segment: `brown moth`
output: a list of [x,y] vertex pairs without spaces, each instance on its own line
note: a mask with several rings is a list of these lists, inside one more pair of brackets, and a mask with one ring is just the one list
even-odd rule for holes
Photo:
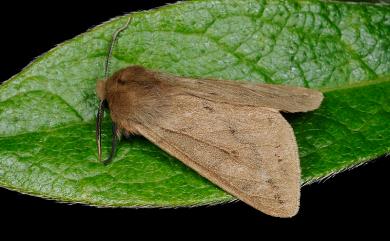
[[101,158],[101,123],[103,115],[103,108],[108,104],[113,124],[113,135],[111,153],[104,163],[110,162],[115,152],[116,144],[121,136],[142,135],[155,144],[224,190],[253,207],[269,215],[280,217],[292,217],[298,212],[300,195],[300,165],[297,146],[293,129],[279,112],[301,112],[312,111],[320,106],[323,96],[321,92],[299,87],[220,80],[186,78],[147,69],[140,66],[130,66],[115,73],[112,77],[108,77],[109,60],[117,35],[126,28],[130,21],[130,17],[125,26],[117,30],[114,34],[106,64],[106,79],[98,82],[96,89],[100,102],[97,119],[96,134],[99,161]]
[[300,165],[296,141],[292,128],[279,112],[306,112],[318,108],[323,98],[322,93],[317,91],[298,87],[219,80],[185,78],[146,69],[140,66],[130,66],[115,73],[112,77],[97,83],[97,92],[99,99],[107,101],[114,127],[113,147],[120,135],[142,135],[158,146],[190,167],[209,180],[246,203],[267,214],[280,217],[290,217],[296,214],[299,208],[300,188]]

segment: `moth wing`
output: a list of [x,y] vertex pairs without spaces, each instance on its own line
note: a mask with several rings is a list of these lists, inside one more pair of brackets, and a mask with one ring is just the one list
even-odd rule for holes
[[190,95],[174,95],[170,105],[161,106],[159,117],[146,120],[135,127],[139,133],[172,155],[180,160],[203,176],[223,189],[255,208],[269,215],[281,217],[289,217],[295,215],[299,209],[300,187],[300,165],[295,138],[292,128],[278,111],[267,108],[252,106],[239,106],[216,102]]
[[196,79],[176,77],[171,76],[168,78],[163,78],[172,81],[174,86],[181,86],[183,92],[213,101],[234,103],[238,105],[246,105],[271,108],[287,112],[307,112],[318,108],[323,100],[323,94],[316,90],[306,88],[282,85],[268,84],[259,84],[246,82],[206,79]]

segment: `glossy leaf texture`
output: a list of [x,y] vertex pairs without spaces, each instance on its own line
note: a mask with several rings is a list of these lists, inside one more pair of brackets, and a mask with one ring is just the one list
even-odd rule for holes
[[[181,76],[238,80],[300,86],[318,89],[325,93],[325,99],[320,109],[309,113],[285,114],[296,132],[302,166],[302,182],[309,182],[321,179],[388,153],[390,148],[390,6],[381,4],[304,1],[233,1],[201,0],[182,2],[153,10],[131,14],[133,23],[120,35],[114,51],[111,67],[112,71],[135,64]],[[21,192],[62,201],[102,206],[188,206],[228,202],[233,198],[143,138],[135,137],[121,142],[114,162],[107,166],[98,163],[95,139],[95,116],[97,104],[95,85],[97,80],[103,78],[104,63],[112,34],[127,21],[128,16],[122,16],[101,25],[60,45],[38,58],[21,72],[0,86],[0,186]],[[110,149],[110,119],[106,116],[103,133],[104,155]]]

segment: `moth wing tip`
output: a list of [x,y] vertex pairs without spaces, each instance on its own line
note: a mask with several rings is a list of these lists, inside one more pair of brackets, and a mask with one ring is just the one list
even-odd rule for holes
[[309,94],[306,90],[306,95],[305,99],[306,103],[305,102],[304,107],[298,112],[307,112],[312,111],[318,109],[321,105],[324,98],[324,96],[322,92],[315,90],[308,89],[310,90]]
[[264,211],[263,212],[267,214],[275,217],[284,218],[290,218],[296,216],[299,211],[300,205],[299,200],[291,200],[291,201],[282,205],[278,205],[278,206],[273,208],[272,210]]
[[314,98],[313,96],[314,101],[314,105],[313,106],[314,110],[319,108],[324,98],[324,97],[323,93],[319,91],[315,91]]
[[273,200],[271,205],[263,206],[263,203],[258,203],[257,209],[271,216],[282,218],[290,218],[295,216],[299,212],[300,206],[300,194],[301,196],[300,187],[300,178],[298,181],[291,183],[293,185],[289,189],[285,189],[284,191],[276,193],[282,199]]
[[299,201],[294,203],[293,203],[282,211],[282,212],[279,213],[279,217],[284,218],[289,218],[293,217],[298,214],[300,206]]
[[315,91],[315,97],[319,103],[320,105],[321,103],[324,98],[324,96],[322,92],[320,91]]

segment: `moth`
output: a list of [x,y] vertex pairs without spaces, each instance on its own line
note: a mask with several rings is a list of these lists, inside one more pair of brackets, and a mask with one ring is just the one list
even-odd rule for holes
[[113,139],[110,157],[104,163],[110,162],[115,152],[116,144],[120,136],[141,135],[149,140],[221,188],[244,202],[266,214],[278,217],[290,217],[295,215],[299,210],[301,172],[297,146],[293,130],[280,112],[305,112],[314,110],[320,106],[323,96],[321,92],[305,88],[266,84],[255,84],[247,82],[207,79],[186,78],[147,69],[141,66],[130,66],[117,72],[112,76],[97,83],[96,89],[100,102],[97,121],[97,139],[99,160],[101,160],[100,128],[104,105],[108,104],[113,126]]

